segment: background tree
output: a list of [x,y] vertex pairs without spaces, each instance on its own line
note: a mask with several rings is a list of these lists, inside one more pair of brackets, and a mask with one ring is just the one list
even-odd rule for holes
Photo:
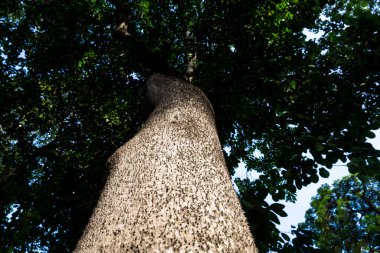
[[[222,144],[232,150],[226,156],[231,176],[240,161],[245,161],[248,170],[260,172],[258,180],[237,180],[239,194],[253,233],[261,252],[281,247],[282,234],[276,229],[277,215],[286,215],[281,204],[268,205],[265,200],[269,195],[275,200],[294,201],[297,190],[328,175],[328,170],[337,160],[348,161],[349,170],[362,177],[371,175],[379,178],[379,153],[365,139],[374,137],[372,130],[380,127],[379,112],[379,58],[379,1],[330,0],[222,1],[128,1],[132,11],[129,31],[141,40],[152,52],[162,55],[171,68],[180,73],[185,68],[188,52],[197,53],[197,65],[192,82],[203,89],[215,108],[218,130]],[[86,0],[73,2],[53,1],[1,1],[0,6],[0,160],[0,243],[1,249],[17,252],[34,252],[38,249],[54,252],[70,252],[75,245],[98,198],[106,177],[105,160],[120,146],[137,132],[143,119],[139,113],[142,102],[142,86],[153,70],[143,63],[134,43],[125,43],[114,36],[116,1]],[[304,28],[325,32],[321,39],[305,41]],[[189,30],[191,37],[184,36]]]
[[303,231],[312,235],[309,246],[315,246],[319,248],[324,252],[378,252],[380,248],[380,196],[379,191],[380,185],[379,181],[369,178],[360,181],[356,176],[352,175],[339,180],[335,181],[332,188],[325,184],[318,189],[318,193],[313,199],[311,203],[311,207],[306,213],[305,218],[305,222],[298,225],[298,230]]

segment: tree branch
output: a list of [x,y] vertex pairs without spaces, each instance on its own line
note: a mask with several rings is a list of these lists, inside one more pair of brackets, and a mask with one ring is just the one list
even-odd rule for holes
[[191,52],[190,49],[191,41],[190,43],[191,38],[191,34],[190,31],[187,31],[185,37],[185,45],[187,53],[187,63],[185,75],[186,80],[187,80],[192,83],[194,71],[196,67],[196,63],[197,55],[195,52]]
[[137,56],[135,58],[142,62],[146,67],[150,68],[153,72],[157,72],[166,74],[170,74],[174,75],[176,73],[170,67],[166,60],[162,56],[155,53],[146,47],[144,43],[139,40],[127,30],[131,21],[131,10],[129,4],[125,2],[123,3],[116,1],[109,1],[116,6],[116,13],[115,11],[116,19],[116,31],[120,38],[131,45],[134,49],[132,53]]

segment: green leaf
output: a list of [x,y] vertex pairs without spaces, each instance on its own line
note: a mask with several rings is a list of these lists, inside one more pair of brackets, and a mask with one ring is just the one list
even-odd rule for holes
[[281,235],[286,241],[290,241],[290,237],[286,234],[285,233],[281,233]]
[[324,178],[328,178],[330,174],[325,168],[321,167],[320,169],[319,167],[319,172],[320,176]]
[[321,152],[325,149],[323,145],[319,142],[316,142],[314,146],[314,147],[317,152]]
[[271,207],[268,207],[278,215],[282,217],[287,217],[287,213],[283,210],[285,206],[283,204],[275,203],[269,206]]
[[370,131],[368,131],[366,135],[368,139],[369,137],[369,139],[373,139],[377,136],[376,135],[374,132]]
[[279,219],[278,219],[277,215],[271,212],[269,213],[270,217],[270,220],[275,223],[279,225],[280,223]]

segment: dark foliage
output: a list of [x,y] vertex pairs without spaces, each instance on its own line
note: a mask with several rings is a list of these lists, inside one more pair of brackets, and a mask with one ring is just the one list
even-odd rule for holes
[[[328,171],[337,160],[348,161],[350,172],[379,178],[379,153],[365,139],[374,137],[372,130],[379,128],[380,28],[379,1],[304,0],[248,1],[169,1],[130,1],[131,19],[129,30],[153,55],[160,55],[176,73],[183,73],[188,52],[196,53],[198,61],[193,81],[207,93],[215,109],[221,142],[232,149],[227,156],[229,169],[232,175],[239,161],[245,161],[248,170],[261,173],[257,181],[241,180],[237,182],[242,202],[261,252],[281,248],[281,242],[288,239],[276,229],[277,215],[284,216],[283,205],[268,205],[264,199],[270,195],[275,200],[293,200],[298,189],[329,175]],[[0,1],[0,252],[35,252],[39,249],[54,252],[70,252],[78,239],[96,202],[107,174],[105,162],[113,151],[137,132],[143,120],[139,113],[143,103],[143,84],[147,77],[156,70],[153,65],[147,66],[135,44],[126,42],[115,35],[115,25],[118,18],[114,1],[98,0],[66,1],[49,0],[39,1]],[[303,32],[304,28],[325,32],[318,41],[307,40]],[[191,33],[191,39],[185,39],[187,30]]]
[[298,225],[298,228],[292,232],[296,236],[290,244],[285,245],[285,248],[291,250],[287,252],[378,252],[380,248],[380,195],[379,191],[380,185],[379,181],[368,178],[361,180],[353,175],[336,181],[331,189],[328,185],[324,185],[318,189],[318,194],[313,199],[311,203],[311,207],[306,213],[306,221]]

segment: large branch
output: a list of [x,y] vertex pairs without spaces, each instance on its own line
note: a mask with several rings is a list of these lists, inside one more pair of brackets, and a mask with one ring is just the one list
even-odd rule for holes
[[151,51],[142,41],[138,40],[135,36],[131,34],[128,30],[131,20],[131,11],[130,7],[127,2],[121,3],[118,1],[109,1],[116,6],[116,31],[120,38],[130,45],[133,50],[133,53],[140,62],[145,66],[149,68],[154,72],[162,73],[167,74],[175,74],[175,70],[171,69],[166,60],[160,55]]

